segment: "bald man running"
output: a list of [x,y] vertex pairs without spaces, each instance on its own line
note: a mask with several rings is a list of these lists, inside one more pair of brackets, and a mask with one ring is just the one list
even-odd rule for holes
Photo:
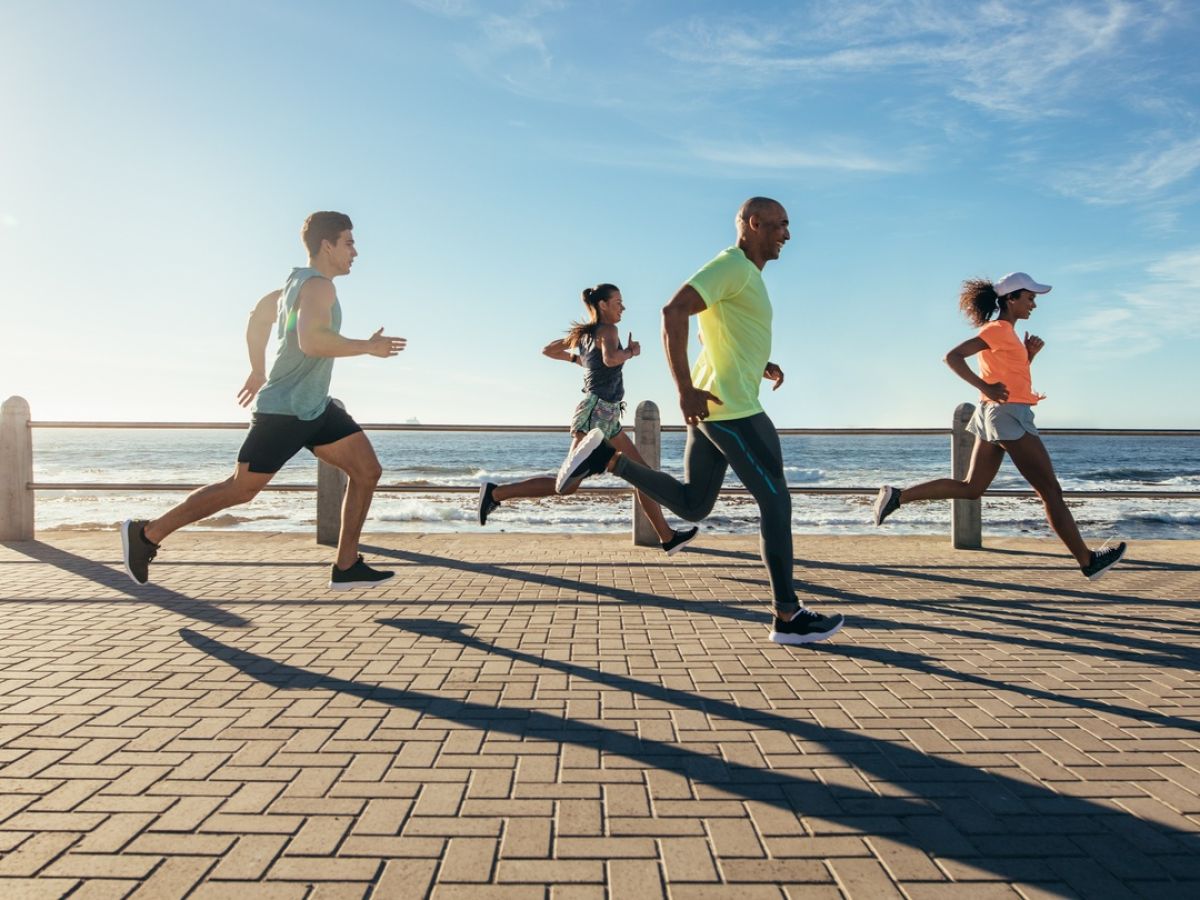
[[[744,202],[736,217],[737,243],[716,256],[681,287],[663,310],[663,339],[671,372],[678,389],[680,406],[688,426],[684,482],[634,462],[613,448],[597,428],[575,446],[561,467],[556,485],[560,494],[589,476],[608,470],[688,521],[699,521],[711,513],[729,466],[759,504],[761,549],[773,592],[774,620],[770,640],[783,644],[804,644],[829,638],[842,628],[843,615],[824,616],[802,606],[794,590],[790,495],[783,471],[782,453],[777,431],[757,398],[762,379],[771,380],[777,390],[785,378],[781,367],[771,362],[772,308],[761,272],[767,262],[778,258],[790,235],[787,211],[775,200],[757,196]],[[694,368],[688,362],[689,319],[696,315],[703,347]]]

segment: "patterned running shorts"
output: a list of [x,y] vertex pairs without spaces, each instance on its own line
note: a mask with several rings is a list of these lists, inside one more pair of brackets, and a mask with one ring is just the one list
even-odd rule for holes
[[571,432],[587,432],[594,428],[601,428],[605,438],[610,439],[622,429],[620,419],[625,403],[605,401],[594,394],[589,393],[576,407],[571,424]]

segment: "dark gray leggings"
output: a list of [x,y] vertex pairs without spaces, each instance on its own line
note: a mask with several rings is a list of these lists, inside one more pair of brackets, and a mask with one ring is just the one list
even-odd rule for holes
[[613,472],[682,518],[695,522],[709,515],[717,499],[726,471],[730,466],[757,502],[760,513],[760,552],[767,568],[777,614],[790,615],[799,608],[793,585],[793,554],[791,524],[791,499],[784,476],[781,446],[776,429],[765,412],[745,418],[689,426],[684,458],[684,481],[632,461],[622,454]]

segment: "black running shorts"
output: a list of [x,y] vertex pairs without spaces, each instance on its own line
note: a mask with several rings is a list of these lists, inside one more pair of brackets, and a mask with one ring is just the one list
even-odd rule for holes
[[321,415],[311,421],[288,415],[257,412],[253,414],[250,427],[238,455],[238,463],[248,463],[249,471],[262,474],[274,474],[303,447],[311,450],[315,447],[330,444],[363,430],[338,403],[331,400]]

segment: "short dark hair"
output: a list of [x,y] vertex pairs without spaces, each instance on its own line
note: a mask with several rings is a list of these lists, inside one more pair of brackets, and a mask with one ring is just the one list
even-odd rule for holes
[[343,213],[331,211],[319,211],[311,214],[305,221],[301,232],[301,236],[310,256],[314,257],[319,253],[322,241],[327,240],[335,244],[342,232],[352,229],[353,225],[349,217]]

